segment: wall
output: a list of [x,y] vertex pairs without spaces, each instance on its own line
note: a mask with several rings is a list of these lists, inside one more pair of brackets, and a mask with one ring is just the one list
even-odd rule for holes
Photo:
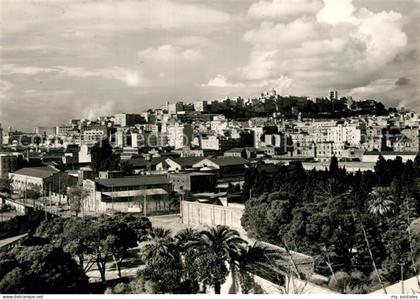
[[194,202],[182,201],[182,222],[188,226],[205,225],[213,226],[216,225],[225,225],[237,230],[242,234],[245,234],[245,232],[241,225],[241,219],[243,211],[243,206],[239,205],[226,206],[218,206],[209,204],[205,204]]

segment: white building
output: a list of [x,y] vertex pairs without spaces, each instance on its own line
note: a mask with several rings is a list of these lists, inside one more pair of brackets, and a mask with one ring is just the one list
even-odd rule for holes
[[191,125],[189,124],[182,124],[176,123],[167,126],[167,134],[168,142],[169,146],[173,147],[176,149],[180,149],[191,144],[192,140],[193,130]]
[[96,143],[104,137],[106,136],[106,132],[102,129],[89,129],[91,130],[87,130],[83,131],[82,138],[82,143],[85,144],[91,145]]
[[167,102],[166,106],[169,115],[170,114],[178,114],[176,113],[184,110],[184,106],[183,102],[179,102],[171,103]]
[[208,110],[207,101],[197,101],[195,102],[194,103],[194,110],[200,112],[204,112]]

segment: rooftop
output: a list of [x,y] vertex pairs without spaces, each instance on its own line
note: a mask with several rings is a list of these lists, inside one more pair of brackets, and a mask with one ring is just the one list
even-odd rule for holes
[[209,160],[220,166],[226,166],[237,165],[241,165],[248,164],[249,162],[249,161],[241,157],[234,157],[218,156],[220,157],[209,158]]
[[33,167],[23,168],[16,171],[13,174],[40,178],[44,179],[51,176],[56,173],[60,171],[50,166],[45,166],[43,167]]
[[184,167],[193,167],[191,166],[205,159],[204,157],[183,157],[181,158],[168,158],[171,160],[180,165]]
[[130,176],[117,178],[101,179],[96,180],[97,184],[110,188],[115,187],[141,186],[154,185],[169,184],[169,181],[166,175],[140,175],[138,176]]

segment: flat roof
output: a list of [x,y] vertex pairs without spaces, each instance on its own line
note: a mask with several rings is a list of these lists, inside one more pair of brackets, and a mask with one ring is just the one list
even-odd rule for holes
[[139,186],[152,185],[169,184],[169,180],[166,175],[140,175],[136,176],[130,176],[117,178],[101,179],[96,179],[96,183],[108,188],[115,187],[120,187]]

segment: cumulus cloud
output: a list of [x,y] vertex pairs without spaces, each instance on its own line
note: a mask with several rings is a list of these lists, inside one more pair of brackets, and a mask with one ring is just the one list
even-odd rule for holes
[[356,9],[352,3],[352,0],[342,0],[338,1],[334,0],[323,0],[324,4],[323,8],[319,11],[317,15],[317,19],[319,22],[323,22],[334,25],[341,22],[345,22],[354,24],[358,23],[358,19],[353,15]]
[[202,84],[202,86],[212,87],[233,88],[241,87],[242,88],[259,88],[257,89],[263,88],[265,89],[270,88],[274,88],[281,94],[288,90],[288,89],[292,83],[292,79],[286,76],[280,76],[279,78],[267,80],[257,81],[248,81],[247,83],[241,82],[233,82],[228,79],[225,75],[218,74],[217,76],[209,80],[206,84]]
[[242,83],[234,83],[229,81],[224,75],[219,74],[215,77],[209,80],[207,84],[203,84],[203,86],[216,87],[243,87],[246,85]]
[[291,45],[300,43],[309,40],[319,38],[322,34],[321,26],[313,21],[312,19],[304,18],[300,18],[286,24],[281,23],[275,24],[271,22],[263,22],[258,29],[253,29],[245,33],[243,39],[248,42],[255,44],[270,45]]
[[144,50],[138,52],[138,56],[143,59],[149,59],[157,61],[164,61],[164,62],[181,60],[190,61],[195,61],[199,60],[203,58],[203,56],[200,50],[196,48],[184,48],[168,44],[161,46],[157,48],[148,48]]
[[[358,92],[379,88],[376,80],[380,79],[381,72],[407,45],[407,35],[402,31],[403,19],[402,14],[392,11],[375,13],[365,8],[356,8],[350,0],[337,1],[333,0],[325,0],[323,8],[319,11],[316,17],[301,17],[286,23],[262,22],[258,28],[250,30],[244,34],[243,39],[252,45],[248,63],[236,72],[242,80],[272,80],[283,75],[291,78],[296,85],[310,87],[317,87],[334,86],[339,89],[349,89],[361,87]],[[364,88],[369,82],[375,82],[374,87]]]
[[295,17],[303,15],[311,15],[317,13],[322,6],[322,1],[318,0],[296,0],[292,1],[288,0],[276,0],[266,1],[262,0],[251,5],[248,10],[248,15],[255,18],[268,19],[266,18],[281,19],[292,17]]

